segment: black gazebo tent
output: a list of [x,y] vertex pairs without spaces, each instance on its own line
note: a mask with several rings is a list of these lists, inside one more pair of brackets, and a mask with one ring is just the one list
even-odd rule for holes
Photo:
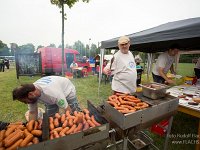
[[[130,50],[134,51],[138,51],[150,53],[167,50],[170,46],[171,44],[176,43],[180,45],[182,50],[199,50],[200,48],[200,17],[196,18],[192,18],[184,20],[177,21],[171,22],[152,28],[139,32],[128,35],[126,35],[130,38],[131,42]],[[117,42],[119,37],[104,41],[101,42],[101,48],[106,49],[117,49]]]

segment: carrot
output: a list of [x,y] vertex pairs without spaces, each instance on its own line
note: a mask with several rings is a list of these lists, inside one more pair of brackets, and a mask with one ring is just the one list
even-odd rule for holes
[[49,132],[52,133],[55,131],[59,132],[58,133],[62,131],[64,129],[61,127],[57,127],[59,128],[56,128]]
[[56,112],[55,117],[58,118],[59,121],[61,118],[61,116],[58,112],[57,114]]
[[50,123],[49,125],[49,129],[52,130],[55,128],[54,123]]
[[53,124],[54,122],[54,126],[57,127],[59,126],[59,122],[58,118],[55,118]]
[[65,127],[59,134],[61,137],[64,133],[65,136],[65,134],[70,128],[69,127]]
[[65,120],[62,125],[62,129],[63,128],[67,127],[68,123],[68,120]]
[[83,131],[87,130],[88,128],[89,130],[89,125],[87,121],[84,123]]
[[42,128],[42,120],[40,118],[38,121],[38,128],[37,129],[41,130]]
[[0,142],[4,140],[2,139],[4,139],[6,130],[1,130],[0,133]]
[[87,120],[88,123],[90,127],[95,127],[95,125],[91,120]]
[[25,137],[26,137],[31,134],[28,130],[29,129],[25,129],[24,132]]
[[16,125],[12,125],[14,126],[9,127],[6,131],[4,136],[6,137],[12,133],[16,128]]
[[86,114],[89,114],[90,113],[88,109],[86,108],[84,110],[83,108],[83,112]]
[[76,133],[82,130],[83,126],[82,122],[81,124],[80,122],[76,128],[75,128],[73,133]]
[[17,130],[14,136],[13,135],[10,139],[4,140],[4,146],[7,147],[11,146],[12,145],[17,141],[20,139],[24,138],[24,134],[23,131],[19,130]]
[[33,144],[33,142],[30,142],[26,145],[29,146]]
[[20,143],[20,147],[24,147],[28,145],[27,144],[33,140],[33,136],[34,135],[30,134]]
[[65,114],[62,114],[61,119],[61,123],[64,123],[66,116]]
[[86,120],[90,120],[91,119],[89,114],[88,113],[86,114],[85,115]]
[[38,121],[35,121],[34,128],[34,130],[38,129],[38,125],[39,125]]
[[94,115],[91,116],[91,120],[95,125],[96,126],[101,126],[101,124],[96,121],[94,117]]
[[74,125],[66,132],[66,134],[70,134],[73,133],[73,132],[77,125],[76,124],[72,124]]
[[7,150],[16,150],[19,146],[23,140],[24,139],[20,139],[18,140],[11,146],[6,149]]
[[53,119],[54,121],[53,117],[49,117],[49,123],[53,123]]
[[68,126],[71,126],[69,127],[73,126],[73,119],[71,118],[69,118],[68,122]]
[[27,127],[28,131],[32,132],[31,131],[35,128],[34,127],[35,120],[31,120],[27,123]]
[[54,131],[53,134],[55,138],[59,138],[60,137],[57,131]]
[[39,139],[36,137],[34,137],[32,141],[34,145],[35,144],[38,144],[39,143]]
[[31,133],[32,134],[35,136],[39,136],[38,137],[42,135],[42,130],[32,130]]

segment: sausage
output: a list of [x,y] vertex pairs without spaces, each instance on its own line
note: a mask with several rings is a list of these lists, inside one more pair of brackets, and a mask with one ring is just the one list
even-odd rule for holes
[[76,128],[75,128],[73,133],[75,133],[81,131],[83,127],[83,124],[81,123],[80,122]]
[[66,114],[66,117],[70,117],[71,115],[69,110],[67,110],[65,114]]
[[121,106],[121,105],[118,107],[114,107],[115,109],[120,110],[130,110],[127,108]]
[[5,140],[4,141],[4,146],[7,147],[11,146],[12,145],[17,141],[20,139],[24,138],[24,134],[23,131],[17,130],[14,136],[9,139]]
[[62,114],[61,119],[61,123],[64,123],[66,116],[65,114]]
[[87,121],[84,123],[83,131],[87,130],[88,128],[89,130],[89,125]]
[[96,126],[101,126],[101,124],[96,121],[94,117],[94,115],[91,116],[91,120],[95,125]]
[[0,133],[0,142],[4,140],[2,139],[4,139],[6,130],[1,130]]
[[35,120],[30,120],[27,124],[27,128],[30,133],[34,128],[34,126]]
[[133,110],[137,110],[133,107],[128,105],[121,105],[121,107],[128,108],[126,109]]
[[17,125],[15,129],[15,130],[18,129],[22,130],[22,131],[27,128],[23,125]]
[[42,130],[32,130],[31,133],[32,134],[35,136],[39,136],[38,137],[42,135]]
[[90,127],[95,127],[95,125],[91,120],[87,120],[88,123]]
[[23,140],[24,139],[19,139],[19,140],[15,142],[12,146],[9,147],[5,150],[16,150],[19,146]]
[[58,118],[55,118],[53,123],[54,123],[55,128],[56,127],[59,127],[59,122]]
[[63,128],[67,127],[68,123],[68,122],[69,121],[65,120],[62,125],[62,129]]
[[89,114],[90,113],[88,109],[86,108],[84,110],[83,108],[83,112],[86,114]]
[[74,111],[74,116],[77,116],[78,114],[78,112],[76,111]]
[[111,101],[107,101],[108,103],[114,107],[118,107],[118,106],[115,102]]
[[38,144],[39,143],[39,139],[36,137],[34,137],[32,141],[34,145],[35,144]]
[[72,124],[74,125],[66,132],[66,134],[70,134],[73,133],[73,132],[77,125],[76,124]]
[[[31,134],[30,134],[20,143],[20,147],[24,147],[27,146],[28,143],[32,141],[34,136]],[[34,131],[34,130],[33,129],[33,131]]]

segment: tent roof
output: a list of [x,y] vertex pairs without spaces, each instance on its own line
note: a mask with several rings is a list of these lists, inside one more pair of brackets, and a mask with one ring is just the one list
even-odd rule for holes
[[[192,18],[184,20],[177,21],[171,22],[164,24],[139,32],[127,35],[130,39],[131,44],[130,49],[130,50],[135,51],[148,52],[148,53],[152,52],[165,51],[169,48],[171,44],[176,43],[180,45],[182,50],[193,50],[200,49],[200,42],[199,44],[200,38],[200,17],[196,18]],[[110,49],[118,49],[117,44],[118,39],[119,37],[104,41],[101,42],[101,48]]]

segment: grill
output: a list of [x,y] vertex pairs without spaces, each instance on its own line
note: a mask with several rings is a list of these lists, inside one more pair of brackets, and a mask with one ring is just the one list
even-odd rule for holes
[[108,103],[106,101],[104,102],[105,110],[105,115],[118,126],[123,130],[129,129],[129,128],[137,126],[148,126],[149,123],[154,122],[158,122],[161,118],[165,117],[170,116],[176,112],[178,105],[178,98],[168,95],[165,97],[161,99],[153,100],[146,97],[141,94],[143,93],[138,93],[137,96],[139,98],[143,101],[148,103],[151,106],[145,109],[136,111],[136,112],[123,115],[123,114],[119,112],[113,107]]
[[19,149],[22,150],[26,150],[45,149],[52,150],[63,149],[68,150],[77,149],[85,147],[89,147],[93,145],[96,147],[95,142],[100,143],[101,143],[101,148],[104,143],[105,147],[107,146],[105,139],[108,139],[109,135],[109,125],[107,121],[102,117],[98,111],[90,101],[88,101],[88,108],[91,114],[94,115],[96,120],[102,124],[102,125],[97,127],[91,128],[85,131],[84,131],[74,134],[69,135],[55,139],[51,140],[44,141],[37,144],[22,148]]

